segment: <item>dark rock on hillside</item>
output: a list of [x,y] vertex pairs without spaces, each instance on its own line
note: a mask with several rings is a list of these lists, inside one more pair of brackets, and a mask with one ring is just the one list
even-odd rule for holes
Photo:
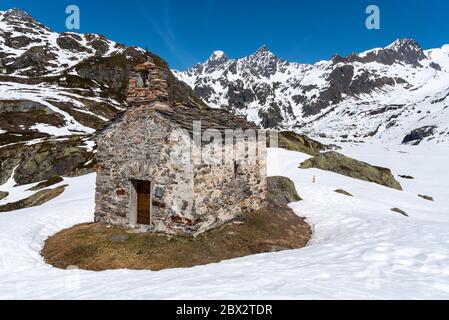
[[284,120],[284,118],[282,115],[282,111],[279,106],[278,104],[273,102],[266,111],[262,110],[259,110],[258,114],[261,120],[261,126],[265,128],[279,128]]
[[[45,123],[54,126],[59,127],[64,125],[64,120],[62,116],[56,113],[49,108],[37,102],[26,100],[6,100],[4,101],[0,101],[0,128],[1,128],[11,134],[22,135],[30,132],[27,129],[38,123]],[[14,140],[9,143],[15,142]],[[34,134],[33,137],[37,137]]]
[[49,179],[38,184],[34,187],[29,189],[29,191],[39,191],[45,188],[52,186],[61,182],[64,180],[63,178],[59,176],[56,176]]
[[419,197],[425,200],[432,201],[434,201],[434,198],[430,196],[422,195],[418,195]]
[[12,72],[19,69],[30,69],[27,74],[30,76],[41,76],[47,72],[46,66],[48,66],[47,62],[52,60],[56,58],[55,54],[46,46],[34,46],[29,49],[24,53],[16,60],[11,64],[7,66],[8,72]]
[[83,46],[80,42],[81,39],[76,37],[75,35],[69,34],[61,34],[59,38],[56,41],[59,47],[66,50],[77,52],[83,52],[92,53],[90,48]]
[[0,206],[0,212],[8,212],[37,206],[41,205],[57,197],[62,194],[67,186],[61,186],[54,189],[50,189],[42,190],[25,199],[20,200],[16,202],[10,203]]
[[335,190],[335,192],[346,196],[352,197],[354,196],[350,193],[342,189],[339,189]]
[[120,101],[125,101],[126,91],[131,70],[137,64],[142,63],[146,60],[145,55],[136,53],[136,55],[132,60],[123,54],[118,54],[108,57],[95,56],[85,60],[74,67],[76,71],[82,78],[90,80],[106,85],[109,89],[105,93]]
[[412,130],[406,137],[405,136],[402,143],[404,144],[413,142],[414,145],[418,145],[423,139],[433,136],[436,128],[436,126],[427,126]]
[[[329,147],[304,135],[296,133],[292,131],[279,131],[278,134],[278,147],[288,150],[293,151],[301,152],[312,156],[316,156],[321,152],[329,149]],[[270,139],[268,139],[268,146],[274,147],[271,143]]]
[[408,215],[404,210],[397,208],[392,208],[391,211],[398,213],[406,217],[408,217]]
[[0,191],[0,200],[2,200],[6,198],[9,194],[10,193],[6,192]]
[[396,180],[389,169],[370,165],[364,162],[358,161],[333,151],[329,152],[323,153],[315,157],[305,161],[300,166],[301,169],[317,168],[318,169],[334,172],[340,174],[357,179],[375,183],[381,185],[399,190],[402,190],[400,183]]
[[19,36],[15,37],[10,37],[5,39],[5,44],[10,47],[16,49],[20,49],[29,46],[32,42],[33,41],[29,38],[25,36]]
[[0,156],[1,169],[0,172],[0,185],[7,181],[15,168],[14,177],[17,184],[22,185],[46,180],[56,176],[73,176],[86,174],[94,171],[93,152],[87,148],[83,137],[73,136],[75,137],[66,137],[66,139],[49,140],[31,145],[19,144],[3,147]]
[[283,206],[293,202],[297,202],[302,200],[298,194],[295,185],[293,181],[286,177],[275,176],[277,177],[267,177],[268,193],[268,201],[270,205],[275,206]]

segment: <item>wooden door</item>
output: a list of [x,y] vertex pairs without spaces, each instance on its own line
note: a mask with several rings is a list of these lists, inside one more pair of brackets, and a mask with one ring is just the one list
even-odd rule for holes
[[144,181],[137,181],[137,223],[144,225],[150,225],[151,217],[150,219],[151,211],[151,183]]

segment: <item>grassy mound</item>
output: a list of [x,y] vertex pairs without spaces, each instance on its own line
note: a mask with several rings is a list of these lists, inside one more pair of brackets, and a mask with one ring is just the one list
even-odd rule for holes
[[254,254],[279,251],[300,248],[306,246],[311,236],[311,228],[290,209],[285,207],[263,209],[255,213],[249,214],[220,228],[207,232],[195,238],[181,237],[150,233],[136,233],[125,228],[100,224],[84,224],[62,231],[47,240],[42,251],[42,255],[46,262],[56,267],[65,269],[69,266],[76,266],[82,269],[98,271],[113,269],[133,269],[138,270],[147,269],[155,271],[172,268],[184,268],[213,263]]
[[[305,153],[312,156],[316,156],[321,152],[329,149],[329,147],[304,135],[300,134],[290,131],[278,131],[278,147],[288,150],[293,151]],[[269,138],[266,145],[271,147],[271,142]]]
[[336,152],[332,151],[330,152],[322,153],[312,158],[307,160],[300,164],[300,169],[307,169],[314,168],[329,171],[357,179],[375,183],[381,185],[399,190],[403,190],[400,184],[393,176],[390,169],[371,165],[367,163],[353,159]]

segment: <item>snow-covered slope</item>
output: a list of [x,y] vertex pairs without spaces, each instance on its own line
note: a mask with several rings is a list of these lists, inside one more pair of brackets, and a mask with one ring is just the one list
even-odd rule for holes
[[221,51],[214,52],[209,60],[183,72],[174,71],[177,76],[191,86],[200,97],[213,106],[232,109],[235,113],[244,115],[265,127],[275,127],[290,128],[316,136],[325,136],[336,139],[367,140],[373,138],[385,141],[403,142],[404,138],[414,130],[424,128],[413,135],[412,143],[419,142],[423,139],[449,143],[449,44],[437,49],[423,50],[415,40],[404,39],[396,41],[385,48],[369,50],[360,54],[353,54],[347,57],[335,56],[329,61],[321,61],[313,65],[291,63],[278,58],[265,47],[260,48],[255,54],[241,59],[230,59]]
[[126,98],[130,72],[133,67],[150,59],[166,71],[170,93],[177,102],[203,103],[193,93],[191,89],[171,74],[167,64],[160,58],[152,53],[135,47],[126,47],[96,34],[57,33],[35,20],[26,13],[17,9],[0,12],[0,183],[5,182],[15,166],[19,165],[15,178],[20,183],[24,183],[47,179],[55,175],[68,175],[81,174],[94,169],[91,135],[127,107]]
[[[101,272],[59,270],[45,264],[39,253],[46,238],[75,224],[93,221],[95,174],[72,179],[66,178],[63,184],[69,184],[67,190],[59,197],[42,206],[0,215],[0,298],[8,299],[215,299],[449,299],[449,172],[446,168],[449,151],[441,146],[421,146],[381,147],[377,144],[366,144],[359,146],[343,145],[343,152],[376,165],[391,167],[395,175],[406,174],[414,176],[416,180],[401,180],[404,192],[314,169],[304,170],[298,169],[298,163],[309,157],[303,154],[277,149],[269,150],[269,174],[288,176],[293,179],[303,201],[291,205],[299,216],[306,216],[314,231],[312,242],[307,248],[283,252],[257,255],[189,269],[166,270],[159,272],[122,270]],[[25,197],[31,185],[14,188],[14,181],[0,187],[14,199]],[[355,197],[348,197],[334,192],[339,187],[352,193]],[[409,214],[408,218],[389,210],[397,206]],[[434,196],[434,203],[420,198],[418,194]],[[316,183],[311,182],[315,174]]]
[[[25,12],[17,9],[12,9],[4,12],[0,12],[0,29],[1,35],[0,50],[2,57],[3,66],[10,71],[14,69],[13,75],[20,77],[24,77],[34,74],[39,74],[49,76],[61,74],[63,71],[94,55],[109,56],[123,49],[122,46],[101,36],[92,34],[87,34],[65,33],[61,34],[54,32],[42,24],[36,21]],[[39,67],[31,63],[35,61],[36,55],[45,55],[47,59],[43,60]],[[29,50],[34,48],[34,52]]]
[[121,54],[137,55],[140,50],[125,47],[96,34],[56,33],[35,20],[26,13],[17,9],[11,9],[0,14],[0,129],[9,133],[22,136],[25,141],[31,137],[60,136],[91,133],[122,109],[117,95],[111,94],[112,89],[107,81],[95,81],[89,74],[88,61],[92,64],[99,59],[111,59]]

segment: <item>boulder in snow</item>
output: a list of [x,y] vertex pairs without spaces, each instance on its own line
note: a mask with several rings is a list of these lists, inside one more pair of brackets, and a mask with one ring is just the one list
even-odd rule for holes
[[267,177],[268,191],[268,201],[270,205],[275,206],[281,206],[286,205],[293,202],[297,202],[302,200],[298,194],[296,190],[294,182],[288,178],[284,177],[277,176],[275,177]]

